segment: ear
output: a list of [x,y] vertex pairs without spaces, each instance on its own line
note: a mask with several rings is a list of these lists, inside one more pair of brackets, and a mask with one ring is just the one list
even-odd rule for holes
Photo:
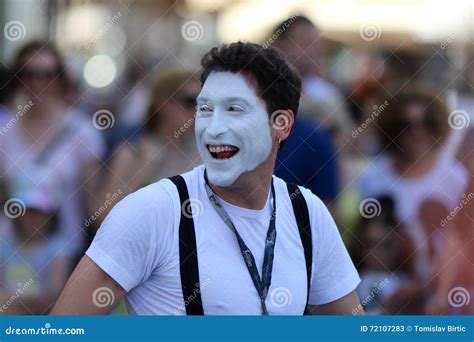
[[278,141],[283,141],[287,139],[290,134],[295,121],[295,117],[293,112],[290,108],[285,110],[278,110],[272,113],[270,117],[270,123],[275,132],[276,137]]

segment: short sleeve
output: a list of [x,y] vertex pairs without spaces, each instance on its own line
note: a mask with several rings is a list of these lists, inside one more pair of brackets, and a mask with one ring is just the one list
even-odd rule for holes
[[314,305],[320,305],[332,302],[346,295],[355,290],[360,282],[358,273],[352,261],[342,240],[336,225],[329,212],[321,200],[306,189],[302,189],[303,194],[307,202],[309,211],[312,230],[313,248],[313,265],[311,286],[309,298],[309,304]]
[[173,210],[168,210],[173,200],[163,185],[164,180],[139,190],[129,195],[115,205],[100,227],[91,245],[86,253],[99,267],[116,281],[128,292],[135,287],[148,279],[154,269],[162,262],[172,245],[174,221]]

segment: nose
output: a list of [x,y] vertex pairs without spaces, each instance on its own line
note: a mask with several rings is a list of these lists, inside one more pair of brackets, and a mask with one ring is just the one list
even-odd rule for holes
[[216,111],[211,117],[208,125],[206,129],[207,133],[210,138],[217,138],[226,132],[228,129],[227,123],[225,121],[222,114]]

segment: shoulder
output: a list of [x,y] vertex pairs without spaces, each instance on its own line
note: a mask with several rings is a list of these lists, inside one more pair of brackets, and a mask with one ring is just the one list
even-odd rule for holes
[[309,189],[302,186],[298,186],[299,189],[305,200],[307,205],[310,218],[311,227],[313,234],[321,235],[321,230],[324,230],[336,225],[335,224],[332,217],[323,201]]
[[[309,189],[303,186],[297,185],[297,190],[293,193],[289,193],[288,184],[282,179],[276,176],[273,176],[274,181],[282,193],[286,192],[287,193],[283,196],[290,201],[293,200],[295,196],[302,195],[305,202],[307,206],[310,218],[310,222],[312,227],[312,232],[317,227],[321,226],[319,223],[324,219],[331,218],[331,217],[325,205],[322,200]],[[291,205],[288,201],[288,204],[292,211]]]
[[[154,213],[158,212],[163,215],[169,215],[170,211],[169,208],[173,206],[179,210],[180,202],[179,194],[175,185],[170,179],[165,178],[146,186],[128,195],[113,208],[110,214],[116,215],[122,213],[127,215],[130,220],[141,219],[139,218],[150,216],[150,213]],[[198,178],[198,174],[202,172],[202,166],[201,166],[181,175],[184,179],[188,188],[194,185]]]
[[441,174],[445,174],[447,178],[451,173],[453,178],[457,178],[467,179],[469,175],[462,162],[457,159],[450,154],[446,151],[441,151],[440,159],[438,165],[438,170]]
[[171,202],[175,201],[175,196],[173,196],[174,190],[173,191],[174,185],[167,179],[163,179],[159,181],[146,186],[128,195],[123,199],[112,209],[111,214],[117,215],[117,214],[122,213],[127,214],[132,220],[141,217],[145,214],[150,213],[150,210],[155,211],[163,207],[169,206]]
[[447,152],[442,151],[442,153],[435,172],[431,173],[433,183],[438,184],[452,193],[457,193],[460,195],[463,190],[468,187],[469,179],[469,171],[465,167],[462,162],[458,160],[453,157]]

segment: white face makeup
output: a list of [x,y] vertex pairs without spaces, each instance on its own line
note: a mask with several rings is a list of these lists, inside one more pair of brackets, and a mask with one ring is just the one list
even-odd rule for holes
[[197,99],[197,109],[195,127],[195,131],[198,150],[206,168],[208,177],[213,184],[224,187],[232,185],[242,173],[253,170],[267,159],[272,149],[272,142],[269,118],[264,102],[258,96],[242,75],[229,72],[212,72],[207,78]]

